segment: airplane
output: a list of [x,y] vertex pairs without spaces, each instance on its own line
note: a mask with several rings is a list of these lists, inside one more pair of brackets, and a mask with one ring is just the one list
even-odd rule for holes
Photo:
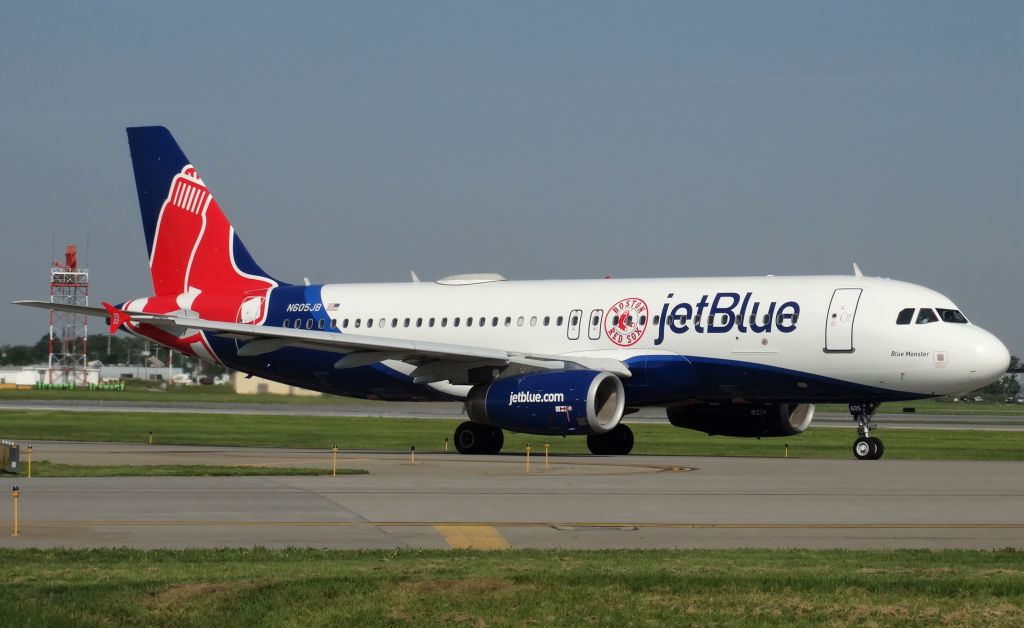
[[509,281],[497,274],[456,275],[434,281],[364,284],[293,284],[274,278],[255,262],[194,166],[164,126],[127,128],[154,294],[101,308],[18,300],[21,305],[106,317],[111,335],[121,330],[150,339],[170,349],[254,376],[335,395],[382,400],[461,400],[469,418],[454,431],[455,448],[463,454],[497,454],[504,444],[503,430],[548,436],[584,435],[593,454],[622,455],[631,452],[635,437],[622,418],[644,406],[663,407],[671,425],[717,435],[754,438],[797,435],[810,427],[817,403],[846,403],[858,427],[852,453],[857,460],[881,459],[885,445],[872,433],[874,412],[881,402],[921,399],[977,389],[1005,374],[1011,356],[999,338],[969,321],[949,298],[929,288],[900,281],[864,276],[856,265],[851,276],[792,276]]

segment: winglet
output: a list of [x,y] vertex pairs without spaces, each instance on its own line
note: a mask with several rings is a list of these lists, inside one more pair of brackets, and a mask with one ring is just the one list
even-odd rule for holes
[[112,336],[121,326],[130,322],[131,318],[128,312],[121,310],[106,302],[102,302],[103,306],[109,314],[109,332]]
[[859,278],[863,277],[863,273],[855,261],[853,264],[853,268],[854,276]]

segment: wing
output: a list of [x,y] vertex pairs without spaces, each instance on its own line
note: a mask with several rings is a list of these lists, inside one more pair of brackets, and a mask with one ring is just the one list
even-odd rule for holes
[[480,378],[488,380],[496,377],[551,370],[593,370],[606,371],[627,378],[632,374],[624,363],[616,359],[563,355],[526,353],[487,347],[349,334],[326,331],[308,330],[206,320],[182,315],[127,312],[121,310],[58,304],[42,301],[15,301],[17,305],[47,309],[54,309],[110,319],[112,313],[122,313],[132,322],[153,325],[178,334],[188,329],[204,331],[244,342],[237,352],[240,357],[250,357],[264,354],[286,347],[297,347],[343,354],[335,364],[340,370],[390,360],[402,361],[416,366],[410,375],[416,383],[423,384],[447,380],[455,384],[477,383]]

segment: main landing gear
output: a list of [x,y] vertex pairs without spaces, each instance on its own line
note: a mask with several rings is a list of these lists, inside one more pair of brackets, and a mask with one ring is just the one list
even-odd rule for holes
[[460,424],[456,429],[454,436],[456,449],[462,454],[495,454],[499,453],[504,443],[503,431],[499,428],[467,421]]
[[884,445],[879,438],[870,436],[870,431],[876,427],[870,422],[878,406],[877,402],[867,402],[863,403],[849,403],[849,411],[857,423],[859,437],[854,441],[853,448],[854,457],[860,460],[876,460],[881,458],[884,452]]
[[634,443],[634,437],[631,429],[627,426],[621,423],[607,433],[587,435],[587,442],[588,448],[593,454],[604,455],[626,455],[632,450]]

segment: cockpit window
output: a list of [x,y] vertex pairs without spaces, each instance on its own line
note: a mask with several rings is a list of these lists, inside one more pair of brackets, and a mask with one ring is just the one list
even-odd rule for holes
[[969,322],[959,310],[937,308],[938,314],[942,321],[950,323],[965,324]]
[[922,308],[919,312],[916,321],[917,324],[923,324],[935,322],[939,320],[936,316],[933,310],[929,308]]
[[907,308],[900,311],[897,318],[896,323],[898,325],[909,325],[912,321],[915,308]]

